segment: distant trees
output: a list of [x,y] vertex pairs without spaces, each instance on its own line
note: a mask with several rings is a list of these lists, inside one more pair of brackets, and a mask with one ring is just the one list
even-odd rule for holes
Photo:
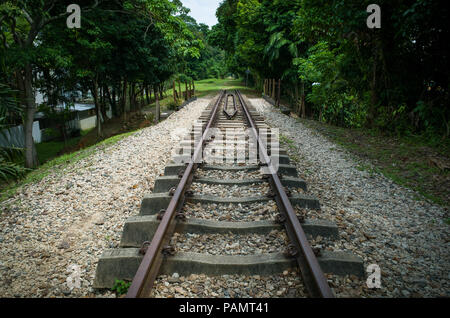
[[72,1],[38,0],[16,0],[0,3],[0,59],[2,70],[0,82],[17,91],[17,99],[24,118],[25,142],[25,166],[32,168],[38,164],[32,133],[32,127],[36,110],[35,97],[35,90],[39,89],[45,93],[48,106],[52,107],[65,100],[62,92],[74,90],[90,91],[94,100],[97,117],[97,130],[100,138],[102,134],[102,119],[106,121],[106,109],[111,108],[113,116],[121,116],[126,120],[128,112],[139,110],[144,102],[149,102],[149,95],[163,92],[163,84],[176,74],[185,73],[193,78],[198,78],[206,74],[196,74],[205,69],[197,66],[195,60],[200,59],[208,60],[211,48],[204,52],[207,28],[198,26],[194,20],[191,24],[186,22],[188,10],[177,0],[158,0],[80,1],[82,19],[81,28],[68,29],[66,25],[67,7]]
[[[264,78],[282,78],[284,95],[291,98],[295,111],[328,122],[349,127],[373,127],[402,134],[410,132],[425,132],[448,137],[450,133],[449,83],[448,36],[448,9],[444,1],[419,0],[399,1],[380,1],[382,23],[380,29],[369,29],[366,24],[367,15],[366,9],[371,1],[343,0],[324,1],[320,0],[297,0],[289,1],[273,0],[225,0],[217,11],[219,24],[213,27],[211,34],[214,43],[226,51],[227,67],[243,75],[248,66],[254,75],[256,84],[261,87]],[[301,106],[306,102],[306,112]]]

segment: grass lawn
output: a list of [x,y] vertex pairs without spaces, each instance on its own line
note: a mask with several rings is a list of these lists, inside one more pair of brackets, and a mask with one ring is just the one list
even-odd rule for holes
[[[217,94],[220,90],[224,89],[229,90],[239,89],[243,93],[251,97],[256,97],[261,95],[256,91],[254,89],[245,87],[242,79],[204,79],[206,80],[195,81],[195,96],[200,98],[212,94]],[[160,101],[161,112],[168,111],[168,105],[173,102],[173,90],[169,88],[164,94],[166,97]],[[144,108],[145,111],[151,110],[156,108],[156,103],[154,102]],[[185,86],[182,83],[181,88],[184,93]],[[179,104],[183,103],[179,100]],[[178,84],[176,87],[178,91]]]
[[89,129],[91,130],[82,131],[81,136],[69,139],[65,142],[61,141],[53,141],[43,142],[35,145],[36,147],[40,164],[43,164],[48,161],[63,154],[65,149],[70,148],[78,144],[81,139],[88,133],[93,129]]
[[362,164],[357,169],[381,173],[398,184],[408,187],[418,192],[435,203],[446,207],[450,206],[450,143],[448,139],[437,143],[422,136],[394,137],[385,135],[379,132],[363,129],[349,129],[330,125],[311,120],[298,119],[303,124],[316,130],[329,139],[342,146],[358,157],[369,160],[373,167]]
[[254,96],[261,96],[254,89],[248,88],[244,84],[242,79],[208,79],[195,82],[196,91],[196,95],[199,97],[207,96],[205,95],[216,93],[222,89],[230,90],[239,89],[243,93],[247,95]]

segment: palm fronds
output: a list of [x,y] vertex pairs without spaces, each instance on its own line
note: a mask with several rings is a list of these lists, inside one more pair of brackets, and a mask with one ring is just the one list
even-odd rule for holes
[[[0,147],[0,179],[6,181],[12,179],[17,179],[21,177],[26,173],[27,169],[17,163],[23,155],[23,149],[14,147]],[[13,97],[13,91],[6,85],[0,83],[0,134],[5,135],[5,131],[7,131],[7,126],[6,124],[8,116],[13,113],[20,113],[21,109]]]

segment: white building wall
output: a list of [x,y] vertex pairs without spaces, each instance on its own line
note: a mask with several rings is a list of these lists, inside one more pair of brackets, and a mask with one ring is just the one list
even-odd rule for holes
[[95,116],[91,116],[93,117],[90,117],[80,120],[80,129],[83,130],[87,130],[96,127],[96,123],[97,117]]

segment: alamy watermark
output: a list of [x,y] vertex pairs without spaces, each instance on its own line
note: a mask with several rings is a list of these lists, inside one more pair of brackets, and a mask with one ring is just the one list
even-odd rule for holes
[[367,23],[367,27],[371,29],[377,28],[381,28],[381,9],[379,5],[375,4],[371,4],[367,7],[366,12],[371,13],[368,17],[366,23]]
[[367,279],[366,282],[368,288],[372,289],[376,288],[377,289],[381,288],[381,271],[380,267],[376,264],[370,264],[367,268],[366,270],[369,274]]
[[76,28],[81,28],[81,9],[79,5],[77,4],[70,4],[67,8],[66,12],[71,14],[67,17],[66,22],[66,24],[69,29]]

